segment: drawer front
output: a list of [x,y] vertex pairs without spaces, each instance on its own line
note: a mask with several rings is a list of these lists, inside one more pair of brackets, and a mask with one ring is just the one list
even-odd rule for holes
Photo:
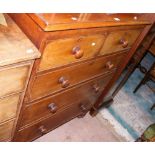
[[72,63],[78,61],[94,57],[98,53],[105,38],[104,35],[92,35],[88,36],[83,36],[76,38],[59,39],[59,40],[52,41],[48,43],[47,44],[43,52],[39,68],[39,71],[41,71],[53,68],[64,65]]
[[101,55],[107,54],[119,51],[124,50],[131,48],[132,45],[140,34],[142,30],[143,29],[134,29],[130,30],[122,30],[114,31],[110,32],[106,39],[102,48],[100,52]]
[[89,110],[90,108],[88,103],[77,103],[79,104],[74,104],[69,107],[68,108],[53,115],[53,116],[42,121],[33,125],[19,131],[17,133],[14,138],[14,141],[31,141],[45,134],[51,130],[68,121],[75,117],[84,113],[86,113],[86,111],[83,111],[83,106],[87,107]]
[[13,127],[14,121],[9,121],[9,122],[1,124],[0,127],[0,141],[5,141],[11,139],[11,136]]
[[25,82],[27,78],[29,69],[29,65],[24,65],[26,66],[22,65],[24,66],[14,66],[9,68],[5,68],[0,70],[0,98],[1,96],[10,95],[8,94],[19,92],[23,90],[25,85]]
[[84,84],[82,84],[76,87],[63,92],[52,96],[37,102],[35,102],[32,104],[27,106],[24,111],[23,113],[22,120],[20,126],[23,126],[28,124],[39,119],[44,117],[48,115],[52,115],[58,112],[62,109],[74,103],[74,104],[82,102],[90,102],[91,104],[95,104],[94,103],[107,83],[109,82],[112,77],[114,73],[103,76],[101,76]]
[[55,71],[42,75],[36,77],[36,78],[32,84],[32,86],[30,89],[30,100],[33,100],[50,94],[66,88],[74,85],[86,80],[102,74],[111,70],[117,67],[117,66],[125,55],[126,53],[117,55],[109,56],[108,56],[96,59],[92,61],[71,66],[72,67],[68,67]]
[[17,108],[19,100],[20,95],[18,94],[19,95],[14,95],[7,97],[6,97],[2,99],[0,99],[0,123],[7,120],[15,117],[16,115]]

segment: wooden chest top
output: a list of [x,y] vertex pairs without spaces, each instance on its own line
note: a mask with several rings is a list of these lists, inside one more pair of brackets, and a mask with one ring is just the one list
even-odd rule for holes
[[45,13],[43,14],[41,13],[37,14],[26,14],[30,17],[43,29],[41,30],[48,31],[65,30],[69,29],[88,28],[99,27],[108,26],[112,26],[131,25],[135,25],[146,24],[149,22],[142,18],[144,14],[119,14],[113,13],[115,14],[109,13],[110,14],[101,13],[103,14],[91,13],[51,13],[53,14]]
[[26,36],[18,27],[15,23],[9,16],[5,14],[6,21],[8,26],[6,26],[0,25],[0,66],[8,65],[14,63],[16,63],[32,59],[37,58],[41,55],[40,54],[38,50]]

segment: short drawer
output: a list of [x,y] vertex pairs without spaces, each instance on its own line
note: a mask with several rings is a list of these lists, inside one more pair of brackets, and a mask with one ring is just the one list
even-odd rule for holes
[[126,30],[117,30],[109,32],[109,34],[106,39],[102,48],[100,52],[101,55],[107,54],[120,51],[123,50],[125,50],[131,48],[131,47],[142,31],[142,29],[131,29]]
[[14,121],[9,121],[9,122],[1,124],[0,125],[0,141],[4,141],[12,139],[11,138],[12,131],[13,127]]
[[14,138],[14,141],[31,141],[47,133],[51,130],[56,128],[57,127],[70,120],[76,117],[76,116],[83,115],[83,113],[86,113],[85,109],[82,107],[86,107],[85,106],[89,109],[91,107],[88,102],[87,104],[86,102],[84,103],[80,103],[74,104],[70,106],[66,109],[57,113],[50,117],[33,125],[19,131],[17,133]]
[[75,65],[61,69],[45,74],[37,76],[30,87],[31,87],[30,90],[29,95],[30,93],[30,100],[33,100],[42,97],[69,87],[84,81],[90,79],[107,72],[112,70],[115,69],[125,55],[126,53],[121,54],[117,55],[108,56],[99,58],[88,62]]
[[82,36],[73,38],[57,39],[59,40],[48,41],[45,46],[45,48],[42,55],[39,67],[39,71],[41,71],[53,68],[64,65],[90,58],[94,57],[99,51],[102,45],[105,38],[105,36],[103,35],[90,35],[88,36]]
[[26,80],[28,75],[30,65],[29,63],[24,65],[16,65],[12,67],[8,67],[0,69],[0,97],[3,96],[4,96],[14,93],[22,91],[24,89],[25,83]]
[[26,107],[24,110],[20,126],[23,126],[33,122],[34,121],[39,120],[39,119],[49,115],[52,115],[60,111],[61,109],[65,108],[74,103],[74,104],[79,103],[85,102],[89,102],[93,105],[96,100],[105,86],[110,81],[113,76],[114,73],[112,73],[105,76],[101,76],[97,78],[85,83],[86,84],[77,85],[79,86],[67,90],[63,92],[52,96],[47,98],[31,104],[27,106]]
[[7,120],[15,117],[16,115],[17,108],[19,101],[20,96],[19,94],[17,95],[11,95],[11,96],[0,99],[0,123]]

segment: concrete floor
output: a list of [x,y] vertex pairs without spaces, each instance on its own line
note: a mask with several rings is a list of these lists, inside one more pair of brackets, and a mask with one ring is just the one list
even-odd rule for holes
[[116,133],[114,129],[108,121],[103,119],[103,118],[99,113],[96,117],[92,117],[88,114],[83,118],[76,118],[65,124],[52,131],[36,140],[34,141],[37,142],[114,142],[125,141],[125,139],[121,137]]

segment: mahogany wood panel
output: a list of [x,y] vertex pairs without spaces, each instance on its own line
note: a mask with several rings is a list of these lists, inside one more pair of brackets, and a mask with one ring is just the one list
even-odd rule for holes
[[[60,66],[72,63],[73,62],[91,58],[94,57],[99,54],[102,55],[106,55],[106,54],[122,50],[129,49],[137,38],[140,33],[143,29],[131,29],[133,30],[128,30],[112,31],[108,36],[107,35],[108,33],[109,32],[104,31],[100,34],[97,35],[81,36],[73,38],[67,38],[63,39],[53,40],[52,41],[48,40],[45,46],[39,67],[39,71],[41,71]],[[106,35],[107,37],[107,38],[104,45],[104,42]],[[103,46],[101,52],[100,51],[101,46]]]
[[69,64],[76,61],[79,61],[90,58],[95,57],[98,53],[104,41],[105,37],[104,35],[91,35],[87,36],[82,36],[71,38],[60,39],[56,40],[48,41],[43,53],[39,67],[39,71],[46,70],[54,67],[61,66],[67,64]]
[[142,31],[142,29],[134,29],[130,30],[123,30],[110,32],[110,33],[107,37],[103,46],[100,53],[102,54],[115,52],[131,48],[131,47],[135,41]]
[[93,104],[101,93],[101,90],[103,90],[104,86],[107,85],[107,84],[112,77],[114,73],[110,74],[109,74],[99,77],[84,84],[79,85],[76,87],[70,89],[58,94],[49,97],[33,103],[30,105],[26,106],[23,112],[23,114],[20,126],[23,126],[33,122],[48,115],[52,115],[58,112],[62,109],[69,106],[69,105],[78,103],[88,101],[93,105]]
[[50,94],[64,89],[68,87],[72,86],[81,82],[92,78],[112,70],[113,69],[115,69],[120,62],[124,57],[126,54],[126,52],[124,52],[120,54],[110,55],[112,56],[101,57],[97,59],[95,59],[91,61],[68,67],[54,71],[41,75],[37,76],[33,82],[32,81],[32,86],[30,86],[30,90],[29,94],[30,96],[30,100],[33,100]]
[[17,110],[17,106],[19,102],[20,95],[18,94],[14,95],[11,95],[11,96],[0,99],[0,123],[9,119],[14,118],[15,118]]
[[30,64],[28,62],[27,64],[17,65],[15,65],[13,66],[0,69],[0,87],[1,91],[0,92],[0,96],[2,96],[9,95],[9,94],[18,92],[23,91],[23,90],[25,86],[25,82],[28,76],[28,73],[30,68]]
[[0,124],[0,141],[8,141],[12,138],[11,137],[13,126],[14,121],[10,121],[2,124]]

